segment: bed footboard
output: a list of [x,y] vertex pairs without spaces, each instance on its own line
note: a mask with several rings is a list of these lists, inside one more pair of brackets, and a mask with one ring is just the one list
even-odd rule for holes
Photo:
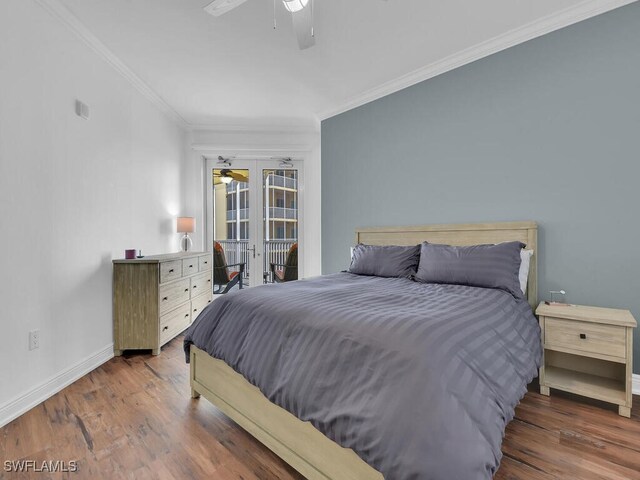
[[190,366],[191,396],[196,399],[201,395],[208,400],[291,466],[310,480],[383,480],[383,476],[363,461],[350,449],[343,448],[322,434],[308,422],[303,422],[285,410],[269,401],[260,391],[222,361],[211,357],[205,352],[192,345],[190,352]]

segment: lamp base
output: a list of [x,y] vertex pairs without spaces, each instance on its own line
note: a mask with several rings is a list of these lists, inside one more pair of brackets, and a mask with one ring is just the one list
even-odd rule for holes
[[186,252],[190,251],[192,247],[192,241],[188,234],[186,232],[181,239],[181,251]]

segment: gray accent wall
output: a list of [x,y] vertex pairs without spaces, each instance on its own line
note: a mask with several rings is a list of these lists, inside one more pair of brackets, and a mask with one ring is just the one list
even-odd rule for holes
[[[543,300],[551,289],[566,289],[569,302],[608,307],[628,308],[640,321],[640,3],[635,3],[509,49],[329,119],[322,122],[322,256],[323,274],[346,269],[356,226],[535,220],[539,226],[539,293]],[[634,371],[640,374],[640,334],[635,335]]]

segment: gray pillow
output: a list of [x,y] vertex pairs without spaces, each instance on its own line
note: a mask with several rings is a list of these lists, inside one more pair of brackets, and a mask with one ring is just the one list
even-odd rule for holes
[[404,277],[409,278],[415,275],[419,260],[420,250],[420,245],[412,246],[377,246],[371,245],[359,244],[354,247],[351,263],[348,271],[355,274],[385,277]]
[[447,245],[431,244],[425,242],[421,246],[419,266],[416,276],[416,280],[427,283],[457,284],[506,290],[517,298],[523,298],[523,293],[519,284],[519,270],[521,261],[520,252],[524,245],[520,242],[508,242],[492,245],[479,245],[460,247]]

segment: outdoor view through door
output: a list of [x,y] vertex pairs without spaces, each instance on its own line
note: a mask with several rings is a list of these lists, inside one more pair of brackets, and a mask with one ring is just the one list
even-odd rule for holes
[[257,162],[237,161],[232,167],[212,169],[212,193],[209,198],[213,217],[212,246],[214,254],[214,293],[222,293],[259,284],[294,280],[298,278],[297,260],[299,197],[298,185],[299,173],[295,168],[250,168]]

